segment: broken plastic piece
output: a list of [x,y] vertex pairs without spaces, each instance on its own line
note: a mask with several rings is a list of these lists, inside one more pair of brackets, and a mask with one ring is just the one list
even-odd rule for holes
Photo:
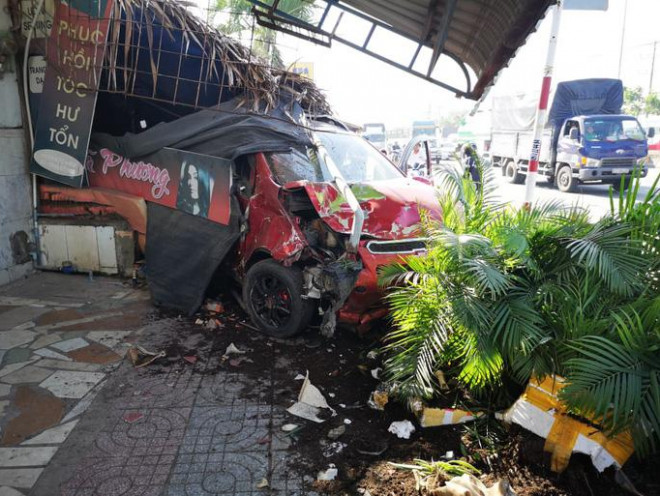
[[183,359],[187,362],[194,365],[197,361],[199,359],[195,356],[191,356],[193,355],[189,356],[184,356]]
[[595,428],[568,415],[566,407],[557,397],[564,384],[564,379],[557,376],[548,376],[541,381],[532,379],[521,396],[500,418],[508,423],[515,423],[546,439],[544,450],[551,454],[551,469],[556,472],[562,472],[568,465],[572,451],[589,455],[596,469],[601,472],[606,468],[613,465],[619,469],[635,451],[629,432],[623,432],[609,438]]
[[379,380],[380,378],[380,373],[382,370],[383,369],[379,367],[371,370],[371,375],[374,379]]
[[338,474],[338,471],[334,464],[330,464],[328,469],[324,471],[320,471],[317,476],[317,480],[322,481],[330,481],[335,480]]
[[293,424],[289,423],[290,424],[284,424],[281,428],[282,431],[286,432],[290,432],[298,428],[299,427],[297,424]]
[[401,439],[410,439],[411,434],[415,432],[415,428],[413,424],[408,420],[401,421],[392,422],[387,431],[397,436],[397,437]]
[[226,349],[224,356],[225,357],[236,354],[245,354],[246,352],[239,349],[233,344],[235,343],[230,343],[230,344]]
[[420,425],[423,427],[430,427],[459,424],[469,422],[482,415],[482,412],[473,413],[465,410],[446,408],[423,408],[420,420]]

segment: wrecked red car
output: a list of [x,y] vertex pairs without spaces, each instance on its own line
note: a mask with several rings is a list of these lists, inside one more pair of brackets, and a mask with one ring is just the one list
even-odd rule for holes
[[378,268],[425,249],[425,241],[419,237],[420,208],[426,210],[435,218],[441,219],[434,189],[425,182],[407,178],[379,152],[360,137],[329,124],[317,123],[313,127],[318,146],[278,153],[260,153],[242,157],[235,162],[240,208],[248,213],[245,229],[238,245],[236,269],[243,283],[243,302],[253,321],[266,333],[282,336],[292,335],[307,326],[315,315],[322,314],[322,333],[332,333],[336,317],[340,323],[363,326],[387,313],[378,283]]
[[420,236],[420,211],[425,210],[436,219],[442,218],[434,189],[425,179],[407,177],[370,144],[332,119],[309,120],[300,115],[292,121],[289,108],[277,118],[208,110],[163,123],[139,134],[116,137],[97,133],[93,136],[86,167],[89,189],[75,190],[50,185],[42,188],[42,200],[103,203],[128,220],[136,231],[146,235],[146,274],[155,303],[191,314],[199,308],[209,287],[232,279],[242,287],[241,300],[255,325],[264,332],[279,337],[292,336],[315,320],[329,336],[339,322],[361,328],[388,313],[378,281],[378,268],[424,250],[426,242]]

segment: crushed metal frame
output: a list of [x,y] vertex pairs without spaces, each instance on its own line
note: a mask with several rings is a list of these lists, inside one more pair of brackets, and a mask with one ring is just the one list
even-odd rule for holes
[[[456,94],[456,96],[479,100],[494,82],[497,75],[525,42],[547,10],[557,0],[461,0],[423,0],[415,2],[393,1],[388,2],[356,0],[317,0],[325,3],[318,21],[308,22],[278,9],[280,0],[247,0],[254,5],[252,11],[259,25],[297,37],[327,47],[335,40],[390,65]],[[418,44],[407,65],[370,49],[369,44],[377,28],[384,29],[406,40]],[[441,56],[445,56],[457,64],[465,79],[465,87],[461,88],[443,81],[433,73]],[[338,35],[338,29],[345,17],[351,16],[371,24],[361,44]],[[489,6],[503,11],[498,22],[505,22],[508,30],[503,34],[493,27],[485,30],[484,17],[474,16],[465,21],[470,9],[484,9]],[[387,18],[399,10],[405,11],[409,4],[424,8],[426,13],[423,23],[415,24],[415,20],[406,18],[409,29],[404,29],[404,19],[399,23]],[[424,47],[432,49],[429,65],[422,71],[415,68],[420,52]],[[458,34],[466,39],[460,40],[464,47],[462,54],[448,48],[451,36]],[[326,26],[331,8],[340,11],[333,26]],[[483,53],[483,46],[489,47],[487,53]]]

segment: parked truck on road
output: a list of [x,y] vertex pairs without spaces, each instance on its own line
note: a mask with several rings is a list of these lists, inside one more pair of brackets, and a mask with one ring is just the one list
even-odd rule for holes
[[[645,132],[634,116],[620,114],[623,101],[623,86],[619,79],[586,79],[559,83],[556,88],[539,151],[539,174],[565,192],[574,191],[578,184],[622,184],[626,188],[636,167],[640,167],[642,176],[647,175],[648,157],[648,146]],[[533,143],[533,127],[536,108],[536,101],[517,96],[493,98],[491,154],[494,165],[501,166],[503,175],[510,183],[522,183],[527,171]]]

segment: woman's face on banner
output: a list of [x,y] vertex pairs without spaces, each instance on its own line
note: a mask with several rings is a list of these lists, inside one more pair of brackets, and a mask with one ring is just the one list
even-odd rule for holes
[[199,189],[198,170],[194,165],[190,165],[187,170],[187,176],[188,174],[187,183],[190,190],[191,198],[195,199],[199,199]]

